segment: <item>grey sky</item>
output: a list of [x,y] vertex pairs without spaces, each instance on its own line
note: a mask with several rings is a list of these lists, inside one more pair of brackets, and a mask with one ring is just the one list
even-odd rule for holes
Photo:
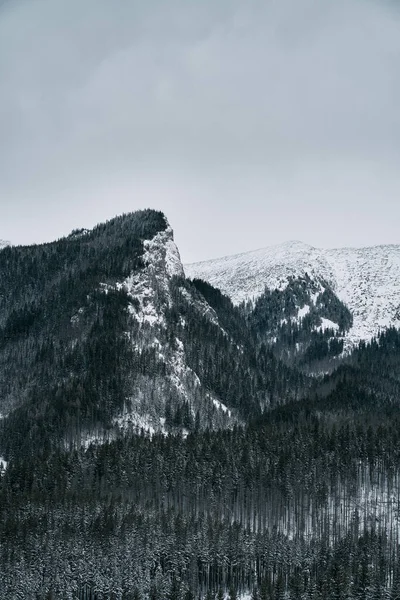
[[185,262],[248,250],[296,238],[321,247],[399,242],[400,204],[400,11],[397,0],[55,0],[0,0],[0,237],[20,244],[51,240],[79,226],[89,226],[120,213],[150,206],[165,211],[169,219]]

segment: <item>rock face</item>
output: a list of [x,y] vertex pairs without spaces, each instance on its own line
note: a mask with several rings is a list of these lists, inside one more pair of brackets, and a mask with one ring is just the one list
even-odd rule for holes
[[[144,268],[130,275],[124,281],[115,283],[115,289],[124,290],[131,301],[128,308],[130,315],[135,323],[135,334],[128,326],[126,334],[131,341],[133,350],[141,355],[155,353],[156,359],[165,376],[159,376],[150,381],[145,378],[139,378],[132,389],[122,412],[114,419],[114,423],[121,429],[144,429],[152,433],[156,431],[166,432],[169,424],[165,415],[169,410],[176,414],[177,408],[186,411],[186,421],[194,423],[196,417],[203,422],[203,416],[211,411],[214,415],[208,426],[219,425],[227,425],[234,422],[231,411],[224,405],[212,391],[205,389],[200,377],[188,364],[186,358],[186,347],[193,342],[185,336],[186,321],[182,313],[176,326],[171,324],[169,317],[171,311],[179,313],[181,309],[176,306],[176,300],[187,308],[206,320],[217,330],[222,331],[215,311],[193,290],[182,284],[185,276],[178,248],[174,241],[172,228],[167,224],[166,229],[157,233],[154,237],[143,242],[144,251],[143,258]],[[181,424],[185,431],[185,423]]]
[[287,286],[290,278],[303,278],[307,273],[311,280],[318,283],[326,282],[351,312],[353,317],[353,325],[346,335],[348,343],[353,344],[370,339],[389,326],[400,327],[400,245],[391,245],[357,249],[350,248],[329,250],[318,249],[300,242],[290,242],[284,244],[237,255],[184,266],[187,277],[204,279],[229,296],[235,304],[259,298],[266,288],[284,290]]

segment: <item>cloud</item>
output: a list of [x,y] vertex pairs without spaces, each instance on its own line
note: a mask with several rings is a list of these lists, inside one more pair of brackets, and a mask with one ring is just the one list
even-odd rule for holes
[[[15,0],[0,4],[0,200],[13,198],[20,207],[29,202],[36,202],[39,213],[69,192],[72,204],[88,190],[88,209],[102,217],[91,197],[119,188],[143,191],[143,206],[163,184],[167,205],[175,190],[205,189],[214,200],[220,189],[221,214],[229,199],[237,210],[247,204],[231,191],[241,183],[257,197],[286,197],[290,189],[302,182],[302,189],[292,193],[294,211],[296,198],[307,203],[307,189],[318,186],[321,194],[338,169],[342,180],[348,180],[347,171],[358,174],[351,186],[359,191],[365,188],[364,165],[387,177],[383,187],[392,191],[396,183],[395,166],[400,154],[400,71],[400,19],[395,3],[375,0],[267,0],[200,2],[184,0],[115,1],[105,0]],[[322,173],[322,180],[308,175],[314,172]]]

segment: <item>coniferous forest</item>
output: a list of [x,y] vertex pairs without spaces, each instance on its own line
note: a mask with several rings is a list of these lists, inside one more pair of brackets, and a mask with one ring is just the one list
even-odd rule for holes
[[[371,600],[400,598],[400,332],[391,328],[344,354],[342,338],[351,325],[351,314],[330,289],[322,293],[317,310],[298,323],[283,322],[309,294],[316,294],[312,280],[291,280],[286,291],[266,291],[257,303],[235,306],[220,291],[201,280],[189,281],[178,271],[168,272],[169,227],[163,215],[150,210],[120,217],[87,232],[77,231],[53,244],[0,249],[0,599],[153,600],[232,599],[244,597],[262,600]],[[316,331],[322,316],[340,322],[339,330]]]

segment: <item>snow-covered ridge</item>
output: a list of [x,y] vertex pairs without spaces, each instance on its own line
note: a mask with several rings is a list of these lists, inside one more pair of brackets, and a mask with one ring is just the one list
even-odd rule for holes
[[307,273],[313,280],[326,281],[332,288],[338,297],[352,312],[354,321],[353,326],[347,336],[348,341],[356,343],[360,340],[368,340],[389,326],[400,327],[400,245],[391,245],[362,248],[349,248],[328,250],[315,248],[304,243],[295,241],[246,253],[193,264],[185,265],[185,272],[188,277],[198,277],[207,281],[231,297],[235,304],[256,299],[261,295],[266,287],[270,289],[284,289],[287,285],[290,277],[302,277]]

